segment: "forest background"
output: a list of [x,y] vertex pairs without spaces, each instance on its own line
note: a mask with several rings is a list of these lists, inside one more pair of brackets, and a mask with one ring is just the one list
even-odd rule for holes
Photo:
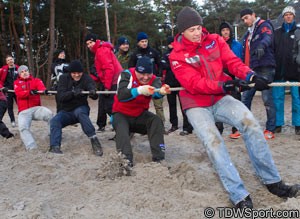
[[[165,50],[167,36],[176,35],[176,15],[183,6],[190,6],[198,10],[204,20],[204,26],[212,33],[218,33],[220,23],[225,20],[236,26],[238,39],[242,36],[246,29],[240,19],[239,14],[240,10],[248,7],[253,9],[257,15],[263,18],[272,20],[275,27],[281,24],[281,12],[284,7],[290,4],[297,6],[300,1],[268,0],[247,1],[231,0],[204,0],[202,4],[198,4],[196,0],[108,0],[104,1],[84,0],[12,0],[8,1],[0,0],[0,17],[1,21],[0,44],[0,66],[4,65],[6,54],[12,54],[16,64],[24,64],[28,65],[31,73],[36,77],[40,77],[49,88],[50,84],[51,67],[56,49],[65,49],[67,60],[81,59],[87,72],[93,60],[93,56],[85,46],[84,38],[88,32],[96,33],[101,40],[107,41],[109,36],[111,43],[115,44],[119,36],[126,36],[130,41],[131,50],[135,48],[137,32],[144,31],[149,35],[149,44],[161,52]],[[109,26],[109,35],[106,28],[105,9],[106,7]]]

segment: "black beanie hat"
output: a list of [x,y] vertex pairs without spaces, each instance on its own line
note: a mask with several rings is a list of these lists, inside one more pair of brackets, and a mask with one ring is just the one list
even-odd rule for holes
[[73,72],[83,72],[83,67],[80,61],[78,60],[74,60],[69,64],[68,69],[70,73]]
[[87,34],[85,38],[85,42],[88,42],[86,41],[90,40],[94,42],[96,42],[97,38],[96,34],[90,33],[88,34]]
[[233,33],[233,28],[229,23],[224,21],[224,22],[221,23],[219,27],[219,32],[221,36],[221,30],[225,28],[229,28],[230,32],[230,35],[234,34]]
[[252,15],[254,12],[252,9],[248,8],[241,10],[240,15],[241,19],[243,16],[250,14],[248,15]]
[[202,18],[198,12],[194,9],[190,7],[186,6],[182,9],[181,9],[177,16],[177,24],[178,32],[180,33],[189,28],[193,26],[199,25],[203,26],[203,22]]
[[137,61],[137,62],[135,70],[140,73],[142,74],[149,73],[147,74],[153,73],[153,66],[152,62],[150,58],[146,56],[144,56],[140,58]]
[[122,45],[123,44],[129,44],[129,41],[126,37],[122,36],[118,38],[118,46]]

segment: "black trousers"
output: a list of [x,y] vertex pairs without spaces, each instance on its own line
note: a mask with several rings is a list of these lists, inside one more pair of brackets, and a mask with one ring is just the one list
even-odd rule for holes
[[14,109],[13,111],[14,101],[16,102],[16,97],[15,93],[7,93],[7,109],[11,122],[15,122]]
[[[107,115],[111,116],[112,114],[112,108],[115,94],[99,94],[98,103],[98,112],[96,124],[97,124],[99,128],[105,127],[107,123]],[[98,88],[100,91],[104,91],[105,90],[103,84],[99,84]],[[113,85],[110,91],[116,91],[117,87],[117,85]]]
[[[179,91],[174,91],[170,93],[172,94],[168,94],[167,96],[167,100],[169,105],[169,111],[170,123],[174,126],[178,127],[178,123],[177,108],[177,95],[179,99]],[[183,118],[183,130],[185,131],[192,132],[193,128],[192,127],[188,121],[188,119],[185,113],[182,109],[181,105],[181,101],[180,103],[180,106]]]
[[125,155],[128,160],[132,162],[133,156],[132,147],[130,141],[130,133],[134,133],[147,134],[150,143],[150,147],[152,155],[152,159],[155,161],[162,160],[165,158],[164,147],[164,136],[163,138],[164,128],[163,123],[161,119],[156,115],[148,111],[144,111],[140,116],[136,117],[130,117],[120,113],[113,113],[113,126],[116,132],[116,145],[117,151]]
[[8,137],[11,134],[9,130],[5,124],[4,124],[2,120],[5,113],[7,109],[7,102],[3,100],[0,100],[0,135],[4,137]]

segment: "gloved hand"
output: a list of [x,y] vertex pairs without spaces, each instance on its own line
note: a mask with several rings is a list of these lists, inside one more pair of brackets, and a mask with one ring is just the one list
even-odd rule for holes
[[78,98],[84,96],[84,94],[82,94],[82,89],[78,88],[76,89],[75,89],[72,91],[75,98]]
[[262,58],[265,53],[264,48],[262,46],[258,46],[258,47],[254,52],[254,54],[258,57],[256,58],[261,59],[261,56]]
[[47,95],[49,95],[49,91],[46,89],[45,91],[44,89],[44,94]]
[[162,95],[170,94],[171,93],[170,88],[170,86],[166,84],[164,84],[160,89],[159,93]]
[[96,100],[98,97],[98,93],[97,95],[95,88],[94,90],[90,90],[89,93],[89,97],[94,100]]
[[153,86],[147,85],[142,85],[144,86],[139,86],[137,89],[138,93],[141,95],[149,96],[154,94],[154,92],[155,88]]
[[1,90],[4,94],[8,92],[9,89],[7,87],[3,87]]
[[252,89],[248,86],[248,82],[247,82],[243,80],[240,80],[236,79],[234,80],[230,80],[223,83],[223,88],[225,92],[229,92],[230,93],[231,91],[242,92],[246,90]]
[[38,90],[36,89],[34,89],[30,91],[30,94],[34,95],[38,94]]
[[271,88],[268,85],[269,81],[264,77],[260,75],[256,74],[254,74],[250,80],[251,83],[255,83],[255,84],[254,88],[259,91],[265,90]]

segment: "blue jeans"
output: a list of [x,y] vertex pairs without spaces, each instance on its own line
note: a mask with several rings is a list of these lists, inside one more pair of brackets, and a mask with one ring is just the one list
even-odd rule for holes
[[[262,99],[267,113],[266,130],[268,130],[272,132],[274,132],[276,125],[276,112],[272,94],[272,88],[269,88],[271,89],[261,91],[262,93]],[[242,97],[242,102],[247,106],[250,111],[251,109],[251,105],[253,97],[257,91],[255,90],[257,89],[253,88],[251,89],[243,92]],[[263,68],[255,69],[256,73],[263,76],[267,78],[270,83],[272,82],[274,78],[275,70],[274,68],[269,68],[265,67]]]
[[72,125],[78,123],[80,123],[83,131],[88,137],[92,137],[92,136],[96,135],[94,126],[93,125],[89,117],[90,108],[86,105],[85,105],[78,107],[72,111],[69,112],[61,110],[51,119],[50,124],[50,146],[59,146],[61,145],[62,133],[62,128],[67,127],[65,126]]
[[279,182],[281,179],[273,160],[267,143],[264,137],[261,127],[253,115],[244,104],[228,95],[224,97],[214,105],[209,107],[203,107],[191,108],[186,111],[187,116],[194,129],[194,132],[201,141],[224,187],[229,194],[231,200],[235,205],[249,195],[249,193],[245,188],[237,170],[232,162],[223,139],[214,122],[223,122],[235,127],[241,132],[252,164],[257,175],[259,177],[263,184],[269,184]]
[[[285,87],[273,87],[272,90],[274,102],[276,110],[276,126],[283,126],[284,124],[284,111],[285,91]],[[298,87],[290,87],[291,94],[292,100],[292,125],[295,126],[300,126],[300,99]],[[275,81],[278,82],[286,82],[284,81]]]

